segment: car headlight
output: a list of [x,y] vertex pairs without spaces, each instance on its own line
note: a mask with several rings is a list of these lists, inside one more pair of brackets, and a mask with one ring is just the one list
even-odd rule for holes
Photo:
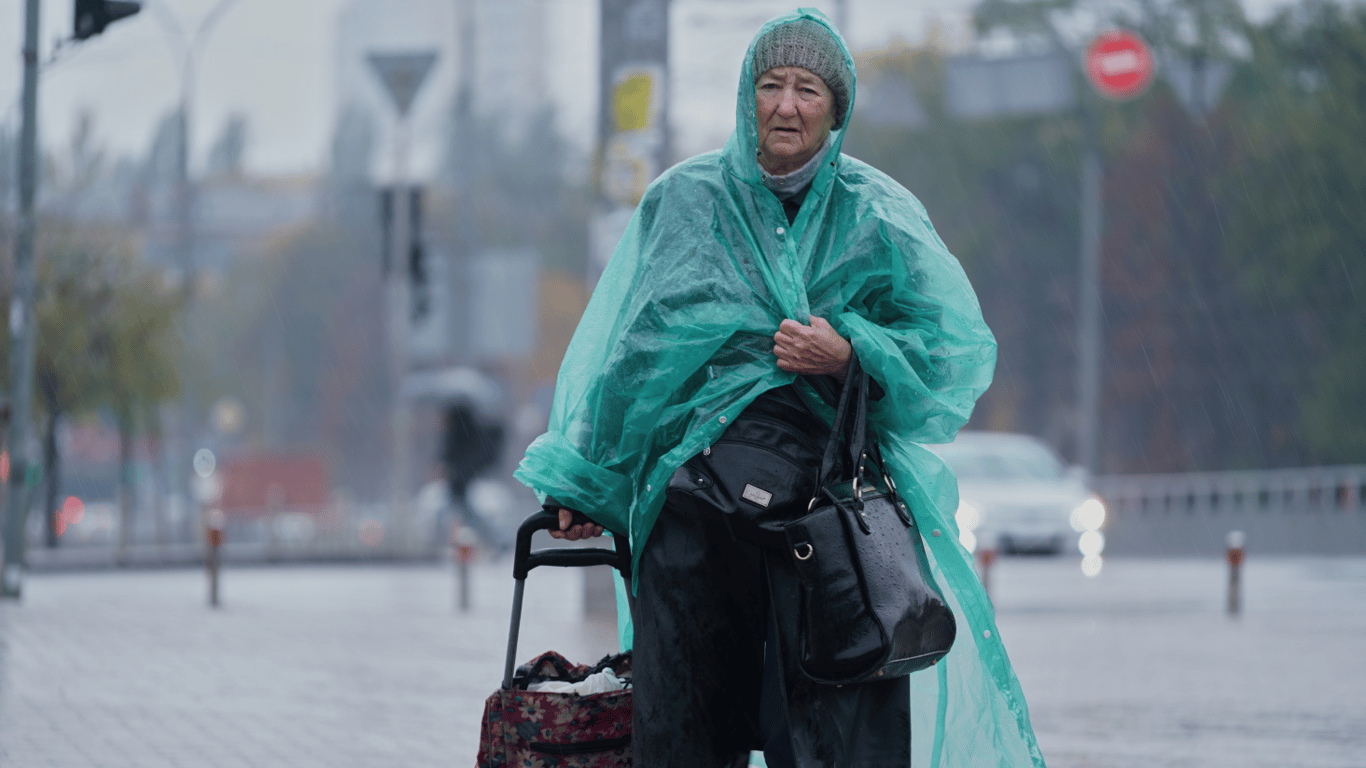
[[1087,558],[1099,556],[1103,551],[1105,545],[1104,536],[1097,531],[1086,531],[1080,537],[1078,543],[1078,548],[1081,554]]
[[965,501],[960,500],[959,505],[955,514],[955,518],[960,531],[972,531],[979,527],[981,520],[981,515],[975,507]]
[[1103,566],[1103,558],[1098,555],[1084,557],[1081,563],[1081,569],[1083,574],[1089,578],[1093,578],[1099,575]]
[[1074,509],[1071,513],[1069,519],[1072,529],[1077,532],[1090,531],[1098,531],[1105,522],[1106,512],[1104,505],[1099,498],[1092,496]]

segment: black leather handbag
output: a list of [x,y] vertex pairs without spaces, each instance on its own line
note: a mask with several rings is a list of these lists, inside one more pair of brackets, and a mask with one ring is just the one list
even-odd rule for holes
[[[904,675],[929,667],[949,652],[956,635],[956,622],[928,568],[921,539],[909,511],[885,469],[876,442],[867,440],[868,376],[852,359],[833,428],[827,443],[809,513],[783,526],[790,560],[800,582],[797,649],[801,671],[817,683],[849,684]],[[848,463],[837,460],[840,443],[847,445]],[[852,473],[841,472],[840,465],[852,467]]]

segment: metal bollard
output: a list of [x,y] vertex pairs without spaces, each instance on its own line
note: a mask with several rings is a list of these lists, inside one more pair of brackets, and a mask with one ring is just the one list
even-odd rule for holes
[[221,549],[224,537],[223,528],[223,515],[221,511],[215,509],[208,512],[205,517],[206,533],[206,567],[209,585],[209,603],[211,607],[219,607],[219,580],[221,561]]
[[990,576],[992,566],[997,558],[997,550],[993,547],[983,547],[977,551],[977,559],[979,566],[979,572],[981,581],[988,598],[991,599],[991,580]]
[[1235,530],[1228,533],[1226,539],[1226,556],[1229,567],[1227,605],[1228,616],[1235,618],[1239,616],[1241,609],[1241,568],[1245,558],[1245,552],[1244,547],[1245,537],[1242,531]]
[[470,608],[470,583],[469,566],[475,556],[477,539],[477,535],[467,527],[457,523],[452,532],[452,542],[456,563],[458,598],[459,609],[467,612]]

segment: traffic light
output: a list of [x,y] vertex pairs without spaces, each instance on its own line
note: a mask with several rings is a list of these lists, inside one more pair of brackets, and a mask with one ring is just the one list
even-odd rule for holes
[[395,201],[393,187],[384,187],[379,190],[379,211],[381,258],[381,274],[387,281],[391,264],[391,257],[394,221],[393,223]]
[[141,9],[141,3],[128,0],[75,0],[74,27],[74,37],[80,41],[102,33],[109,24],[120,19],[137,14]]
[[429,266],[424,247],[422,228],[422,212],[423,190],[420,186],[409,189],[410,197],[409,213],[410,217],[410,243],[408,269],[411,294],[411,318],[415,323],[427,318],[431,304],[431,291]]

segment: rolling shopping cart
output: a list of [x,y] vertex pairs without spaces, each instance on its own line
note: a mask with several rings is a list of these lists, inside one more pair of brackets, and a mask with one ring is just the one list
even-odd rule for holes
[[[558,527],[558,517],[542,511],[527,517],[518,530],[514,560],[515,588],[502,686],[486,700],[477,763],[478,768],[497,768],[534,765],[549,768],[628,768],[632,763],[631,736],[632,703],[630,653],[609,655],[594,665],[573,663],[551,650],[514,669],[526,577],[537,566],[582,567],[608,564],[629,578],[631,557],[626,536],[614,535],[615,549],[573,547],[530,550],[533,533]],[[598,693],[563,690],[573,685],[581,691],[609,688]]]

